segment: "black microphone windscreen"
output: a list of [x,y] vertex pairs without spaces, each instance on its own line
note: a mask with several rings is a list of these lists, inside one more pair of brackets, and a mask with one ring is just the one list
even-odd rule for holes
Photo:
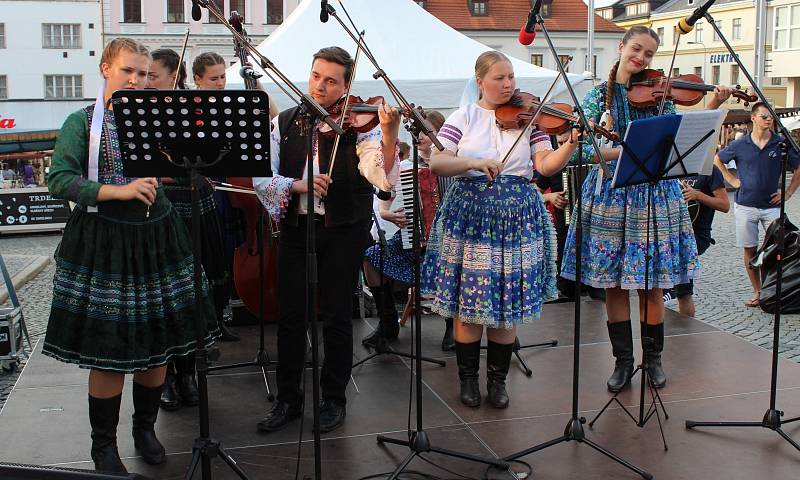
[[322,23],[326,23],[329,19],[329,14],[327,6],[327,0],[321,0],[320,20]]
[[191,15],[193,20],[196,21],[200,21],[202,17],[201,7],[200,6],[197,2],[198,1],[193,1],[192,4]]

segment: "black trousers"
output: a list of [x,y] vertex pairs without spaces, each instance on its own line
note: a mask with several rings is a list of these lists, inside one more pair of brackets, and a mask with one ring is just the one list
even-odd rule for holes
[[[325,228],[320,220],[316,220],[316,242],[318,273],[318,318],[321,322],[324,351],[324,360],[321,371],[320,382],[323,398],[344,405],[346,401],[345,391],[350,377],[353,352],[352,313],[352,302],[363,257],[369,225],[368,221],[346,226]],[[284,226],[281,233],[278,257],[278,291],[280,306],[280,315],[278,325],[278,360],[277,375],[278,399],[293,405],[302,402],[301,376],[305,366],[305,353],[307,348],[306,331],[304,323],[306,307],[306,216],[301,215],[298,227]]]

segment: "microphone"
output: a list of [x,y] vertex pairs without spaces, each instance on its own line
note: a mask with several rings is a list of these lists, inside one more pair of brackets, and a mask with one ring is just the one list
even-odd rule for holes
[[239,71],[240,77],[245,78],[258,79],[262,77],[262,74],[254,70],[252,66],[246,65],[241,67]]
[[384,191],[377,188],[374,188],[374,193],[376,197],[380,200],[390,200],[391,198],[391,192]]
[[328,4],[327,0],[321,0],[320,22],[325,23],[329,20]]
[[535,26],[536,22],[536,17],[538,16],[541,6],[541,0],[537,0],[533,7],[529,12],[526,24],[521,28],[518,36],[518,40],[520,44],[527,46],[532,44],[536,36]]
[[191,16],[194,21],[200,21],[202,17],[201,8],[197,0],[192,0]]
[[680,20],[677,26],[678,30],[683,34],[687,34],[692,31],[696,22],[705,16],[705,15],[709,9],[713,4],[716,0],[707,0],[705,4],[695,10],[690,16]]

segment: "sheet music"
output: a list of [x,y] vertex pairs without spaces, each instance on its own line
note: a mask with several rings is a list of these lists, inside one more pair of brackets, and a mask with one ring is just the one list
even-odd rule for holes
[[[711,130],[715,132],[683,159],[683,165],[687,168],[685,173],[680,163],[676,164],[666,173],[667,177],[695,174],[710,175],[713,169],[713,161],[715,156],[719,132],[727,111],[723,109],[692,111],[681,114],[681,121],[674,142],[679,153],[684,154]],[[671,165],[676,155],[673,150],[666,165]]]

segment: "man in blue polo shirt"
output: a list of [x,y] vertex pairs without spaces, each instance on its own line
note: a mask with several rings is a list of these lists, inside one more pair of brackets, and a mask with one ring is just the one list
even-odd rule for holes
[[[737,246],[744,248],[744,262],[753,290],[753,295],[745,304],[749,306],[759,306],[761,285],[759,273],[749,267],[758,245],[758,228],[759,222],[765,230],[771,222],[779,217],[781,200],[780,181],[782,164],[781,147],[782,136],[772,133],[773,119],[768,110],[760,101],[752,106],[751,117],[753,128],[751,133],[731,143],[716,156],[715,162],[727,182],[737,189],[734,206]],[[788,164],[794,174],[786,192],[786,201],[792,196],[800,184],[800,158],[794,151],[789,150]],[[738,179],[731,174],[724,165],[735,159],[738,172]]]

